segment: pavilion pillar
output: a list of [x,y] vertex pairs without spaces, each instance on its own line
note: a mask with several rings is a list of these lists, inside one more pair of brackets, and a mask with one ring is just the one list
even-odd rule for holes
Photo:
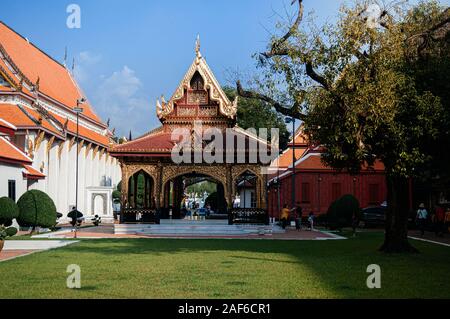
[[265,174],[261,176],[261,208],[264,209],[268,209],[268,198],[267,179],[267,175]]
[[125,208],[125,207],[128,202],[129,198],[128,199],[129,193],[128,184],[129,178],[127,168],[127,166],[122,163],[121,164],[122,177],[121,194],[121,208]]
[[182,198],[183,188],[183,183],[182,177],[178,177],[174,180],[173,193],[173,202],[172,213],[172,217],[176,219],[180,218],[181,214],[180,207]]
[[149,195],[148,193],[149,189],[148,180],[148,176],[144,174],[144,204],[144,208],[148,208],[149,206],[149,200],[148,202]]
[[160,162],[159,164],[158,162],[155,184],[155,191],[154,195],[156,208],[160,211],[162,204],[162,200],[164,193],[162,182],[163,171],[163,167]]
[[[227,202],[226,200],[224,204],[223,201],[225,197],[225,188],[223,184],[222,183],[218,183],[220,184],[217,184],[217,195],[218,200],[217,204],[219,208],[228,207]],[[218,212],[221,213],[225,213],[222,211]]]
[[225,187],[225,196],[227,204],[227,208],[230,209],[234,208],[233,207],[233,183],[235,183],[236,182],[232,180],[232,172],[231,165],[227,165],[226,168],[226,179],[227,181]]
[[139,174],[135,174],[133,177],[133,182],[134,186],[133,191],[133,208],[137,208],[137,200],[138,184]]

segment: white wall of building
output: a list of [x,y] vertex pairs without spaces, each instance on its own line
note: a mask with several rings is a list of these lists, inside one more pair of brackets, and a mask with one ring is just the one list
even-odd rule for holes
[[[47,134],[35,151],[32,166],[38,170],[42,167],[46,178],[33,183],[29,187],[29,189],[37,189],[45,192],[52,198],[58,211],[66,217],[71,207],[75,205],[76,163],[77,150],[75,142],[70,148],[70,137],[66,141],[55,139],[47,153],[47,149],[51,136]],[[92,211],[94,206],[100,211],[98,206],[92,205],[92,200],[97,192],[104,195],[107,200],[107,207],[101,216],[103,220],[113,220],[111,194],[121,179],[121,171],[119,163],[115,158],[111,158],[105,151],[102,157],[98,150],[94,158],[95,145],[88,147],[89,143],[85,142],[78,155],[79,163],[79,178],[78,209],[89,218],[94,212]],[[0,163],[0,197],[8,195],[8,180],[16,180],[16,201],[27,189],[27,180],[23,178],[23,167],[18,165]],[[38,135],[30,131],[28,136],[34,140]],[[104,180],[111,181],[111,185],[104,185]],[[61,142],[62,144],[61,153],[59,154]],[[61,222],[68,221],[64,217]],[[101,201],[97,197],[97,202]]]
[[2,162],[0,165],[0,197],[8,197],[8,181],[13,179],[16,183],[16,202],[26,190],[27,186],[27,180],[23,178],[23,173],[22,175],[23,167],[20,165],[16,165]]

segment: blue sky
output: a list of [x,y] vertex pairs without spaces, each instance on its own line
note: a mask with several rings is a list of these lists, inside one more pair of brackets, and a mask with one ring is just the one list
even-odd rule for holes
[[[120,135],[127,135],[130,128],[135,136],[143,133],[160,124],[155,115],[155,101],[162,94],[170,98],[194,57],[194,45],[197,34],[201,37],[202,53],[221,84],[227,84],[227,70],[239,70],[245,73],[255,72],[255,62],[251,54],[263,50],[270,36],[267,30],[274,30],[275,23],[281,19],[276,13],[286,17],[286,9],[292,14],[296,8],[290,6],[290,0],[133,0],[126,1],[112,0],[81,0],[63,1],[48,0],[32,1],[2,0],[4,10],[0,14],[0,19],[57,60],[62,62],[64,55],[64,47],[68,47],[68,65],[75,58],[75,73],[78,81],[97,112],[105,120],[111,117],[111,127],[115,127]],[[305,12],[314,11],[319,23],[336,16],[339,6],[345,1],[329,0],[305,1]],[[68,14],[65,9],[72,3],[78,4],[81,9],[81,29],[69,29],[66,25]],[[440,1],[449,5],[450,0]]]

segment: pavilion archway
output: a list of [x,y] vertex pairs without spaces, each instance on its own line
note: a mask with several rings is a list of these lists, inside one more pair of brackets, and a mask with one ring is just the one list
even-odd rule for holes
[[127,195],[126,204],[127,208],[140,209],[156,209],[155,182],[153,177],[149,173],[142,169],[137,171],[128,178],[127,185]]
[[163,175],[163,178],[160,196],[161,209],[163,217],[167,217],[169,210],[172,209],[172,218],[179,218],[181,214],[181,205],[185,190],[188,185],[186,183],[187,180],[196,178],[202,180],[206,180],[212,182],[217,185],[218,206],[223,207],[223,212],[225,212],[231,203],[231,198],[228,186],[226,182],[226,175],[222,176],[219,174],[214,174],[210,169],[209,173],[206,169],[181,169],[176,173]]

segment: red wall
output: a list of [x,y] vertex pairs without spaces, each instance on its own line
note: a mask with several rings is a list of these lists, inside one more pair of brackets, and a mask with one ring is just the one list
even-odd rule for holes
[[[323,172],[297,172],[296,177],[296,194],[295,201],[300,201],[304,214],[308,213],[312,211],[317,215],[326,213],[331,203],[336,199],[335,196],[339,197],[346,194],[352,194],[358,199],[362,208],[370,206],[379,205],[386,200],[386,193],[385,176],[381,173],[361,173],[360,175],[354,176],[345,173]],[[291,208],[291,194],[292,176],[288,176],[280,180],[280,210],[285,203]],[[279,216],[277,186],[270,185],[268,195],[268,208],[270,216],[278,218]],[[304,198],[303,193],[306,197],[308,193],[302,189],[304,185],[309,188],[309,200]],[[333,195],[333,187],[335,192]]]

